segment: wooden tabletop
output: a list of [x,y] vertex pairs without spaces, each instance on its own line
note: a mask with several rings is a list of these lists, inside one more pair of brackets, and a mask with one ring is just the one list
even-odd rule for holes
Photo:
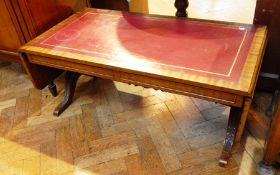
[[261,64],[265,44],[267,31],[266,27],[243,24],[210,21],[194,19],[179,19],[171,17],[141,15],[124,12],[91,9],[85,9],[84,11],[76,14],[57,25],[31,42],[20,48],[20,51],[29,54],[42,56],[57,60],[95,66],[110,69],[172,81],[245,96],[252,96]]

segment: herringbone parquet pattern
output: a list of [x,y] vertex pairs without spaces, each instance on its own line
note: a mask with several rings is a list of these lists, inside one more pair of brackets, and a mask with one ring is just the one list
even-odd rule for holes
[[219,167],[217,162],[221,151],[229,109],[227,107],[205,101],[153,90],[100,79],[94,80],[90,77],[82,76],[79,80],[74,102],[58,119],[52,115],[53,108],[59,103],[63,93],[63,78],[58,79],[57,83],[60,95],[54,99],[46,89],[42,91],[34,89],[26,74],[17,71],[13,65],[1,63],[0,74],[0,123],[0,175],[26,175],[47,174],[60,175],[71,174],[75,175],[140,174],[160,175],[165,174],[175,175],[184,174],[254,174],[256,162],[262,159],[263,145],[247,132],[243,142],[245,149],[237,149],[230,164],[225,168]]
[[[264,142],[262,138],[252,136],[251,132],[246,130],[240,148],[236,148],[230,163],[225,169],[218,166],[218,159],[221,151],[229,109],[227,107],[205,101],[124,84],[100,79],[94,81],[91,77],[82,76],[79,80],[74,102],[58,119],[52,115],[53,110],[60,101],[63,94],[63,76],[56,81],[60,95],[54,99],[46,88],[42,91],[34,89],[26,74],[18,71],[18,67],[4,62],[0,62],[0,175],[132,175],[162,175],[167,174],[172,175],[201,174],[205,175],[230,174],[252,175],[256,173],[256,163],[262,159]],[[249,8],[250,4],[254,4],[252,0],[242,1],[218,1],[207,3],[202,0],[190,1],[190,16],[212,18],[219,17],[245,22],[253,18],[243,8]],[[151,0],[149,4],[151,13],[174,14],[174,9],[171,9],[174,0],[157,1]],[[259,125],[250,125],[251,130],[261,135]],[[239,17],[233,16],[230,10],[240,10]]]

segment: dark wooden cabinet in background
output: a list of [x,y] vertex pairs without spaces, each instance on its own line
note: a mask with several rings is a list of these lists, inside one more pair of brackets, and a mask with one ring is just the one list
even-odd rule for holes
[[[258,88],[270,91],[280,90],[279,78],[280,72],[280,5],[280,0],[257,0],[254,20],[254,24],[267,25],[269,30],[267,44],[262,66],[261,71],[261,75],[258,81]],[[272,166],[275,162],[279,153],[280,143],[279,138],[280,140],[280,128],[279,124],[280,120],[280,97],[278,93],[275,93],[274,97],[276,100],[272,100],[272,105],[268,107],[271,114],[271,116],[260,111],[256,108],[251,108],[250,113],[248,125],[250,129],[257,125],[258,130],[250,130],[254,135],[261,139],[265,139],[267,136],[266,143],[263,161],[258,169],[258,174],[272,174],[273,170]],[[264,103],[260,101],[259,109],[263,108]],[[263,100],[268,97],[263,96]],[[275,112],[273,116],[273,109],[275,109]]]
[[277,76],[279,76],[280,72],[280,9],[280,1],[278,0],[257,0],[257,3],[255,12],[254,23],[256,24],[267,25],[269,29],[269,33],[268,42],[261,71],[263,73],[265,73],[260,79],[259,83],[261,88],[263,88],[269,90],[273,90],[277,89],[278,85],[277,84]]
[[17,51],[19,47],[32,39],[67,17],[71,15],[76,7],[78,3],[68,3],[75,1],[81,3],[83,1],[73,0],[69,0],[67,5],[65,1],[53,0],[43,1],[41,0],[0,0],[0,59],[15,62],[20,62],[19,55]]
[[129,9],[129,2],[128,4],[127,0],[90,0],[90,4],[91,3],[93,7],[98,8],[106,9],[119,10],[128,11]]
[[15,62],[19,62],[19,57],[17,51],[18,47],[25,41],[23,36],[19,25],[16,21],[17,21],[17,17],[16,16],[13,12],[10,1],[0,0],[0,59],[5,60],[13,61]]

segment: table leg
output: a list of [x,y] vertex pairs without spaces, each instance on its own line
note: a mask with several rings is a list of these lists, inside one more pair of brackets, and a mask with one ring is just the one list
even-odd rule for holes
[[240,140],[242,133],[243,133],[247,117],[251,102],[251,98],[246,98],[242,107],[241,108],[237,107],[231,107],[230,113],[229,116],[228,124],[227,128],[226,137],[224,141],[224,145],[223,149],[219,162],[220,166],[224,166],[227,165],[228,162],[231,155],[233,144],[236,143],[240,142]]
[[266,144],[263,161],[259,163],[258,171],[259,173],[266,172],[266,174],[273,174],[275,173],[275,169],[273,168],[273,164],[274,164],[277,158],[278,154],[280,150],[280,95],[278,94],[274,116],[271,123],[271,127],[269,131],[268,138],[266,142]]
[[245,100],[242,113],[240,122],[238,126],[238,128],[236,132],[238,133],[236,133],[235,142],[237,143],[241,141],[241,138],[244,131],[245,125],[247,120],[250,107],[252,102],[252,98],[245,98]]
[[48,88],[54,98],[55,97],[58,95],[56,86],[53,81],[48,85]]
[[227,165],[228,161],[231,156],[231,153],[234,142],[237,129],[238,125],[240,121],[242,112],[242,108],[235,107],[231,107],[228,123],[226,135],[226,137],[224,141],[224,145],[223,149],[219,162],[220,166],[224,166]]
[[188,15],[187,10],[186,10],[189,4],[189,1],[187,0],[175,0],[175,4],[174,4],[177,9],[176,16],[179,17],[188,17]]
[[78,79],[80,76],[80,74],[79,73],[67,71],[65,77],[65,89],[64,96],[62,101],[56,108],[53,114],[56,116],[58,116],[71,104],[73,99],[76,86]]

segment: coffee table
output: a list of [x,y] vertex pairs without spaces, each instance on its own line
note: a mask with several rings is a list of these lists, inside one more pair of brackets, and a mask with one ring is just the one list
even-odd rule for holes
[[88,75],[141,86],[216,102],[231,107],[224,146],[220,160],[220,165],[226,165],[230,157],[233,144],[239,142],[242,135],[253,95],[262,60],[263,52],[265,47],[267,31],[266,27],[251,25],[192,19],[146,15],[106,10],[90,9],[85,10],[72,16],[24,46],[20,50],[25,67],[35,87],[39,89],[43,88],[61,73],[61,70],[67,70],[66,79],[65,94],[62,102],[56,109],[54,114],[58,115],[62,112],[71,104],[75,89],[75,86],[80,74]]

